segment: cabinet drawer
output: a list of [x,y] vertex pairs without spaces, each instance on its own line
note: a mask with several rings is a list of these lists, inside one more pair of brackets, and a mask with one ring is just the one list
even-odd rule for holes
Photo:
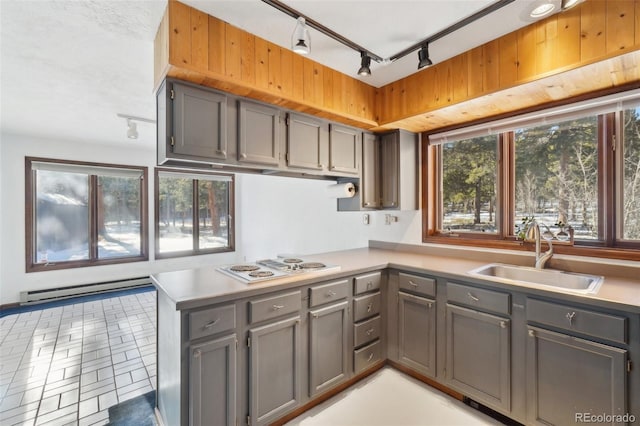
[[301,292],[299,291],[289,293],[250,301],[249,304],[250,322],[251,324],[288,314],[298,312],[301,308]]
[[379,315],[371,319],[354,325],[354,346],[357,347],[377,339],[381,336],[381,320]]
[[381,359],[381,347],[379,339],[373,343],[362,348],[354,351],[354,371],[356,374],[364,370],[373,365]]
[[510,313],[510,296],[509,294],[465,285],[447,282],[447,298],[449,302],[456,303],[477,308],[483,310],[509,315]]
[[194,339],[215,334],[234,329],[236,325],[235,305],[228,305],[189,313],[189,338]]
[[380,311],[380,301],[381,297],[380,292],[376,292],[376,293],[358,297],[354,299],[354,322],[355,322],[377,315]]
[[310,299],[309,306],[313,307],[345,298],[348,296],[348,292],[349,280],[341,280],[310,288]]
[[527,299],[526,314],[527,320],[591,336],[625,344],[628,342],[627,333],[626,318],[555,303],[542,301],[533,299]]
[[377,272],[373,273],[355,277],[354,293],[355,295],[378,289],[379,289],[381,281],[381,272]]
[[399,273],[399,287],[401,290],[405,290],[409,291],[423,295],[430,296],[435,296],[435,280],[431,278],[423,277],[410,274],[403,273]]

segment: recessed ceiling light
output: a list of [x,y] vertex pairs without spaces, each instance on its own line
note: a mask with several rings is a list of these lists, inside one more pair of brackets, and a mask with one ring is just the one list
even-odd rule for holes
[[555,8],[555,4],[549,1],[539,2],[535,3],[533,8],[529,14],[531,18],[538,19],[550,14]]

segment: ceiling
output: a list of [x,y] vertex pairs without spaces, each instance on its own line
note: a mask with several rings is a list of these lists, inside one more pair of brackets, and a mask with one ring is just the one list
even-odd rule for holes
[[[155,145],[155,128],[153,124],[139,123],[140,139],[133,141],[126,139],[126,123],[117,113],[155,119],[155,99],[153,91],[153,39],[167,4],[167,0],[55,0],[41,1],[1,0],[0,4],[1,40],[0,51],[1,131],[57,139],[113,144],[135,144]],[[387,58],[491,4],[492,0],[286,0],[285,3],[383,58]],[[187,4],[277,44],[289,48],[295,20],[258,0],[183,0]],[[430,58],[437,63],[530,23],[525,14],[536,0],[517,0],[498,11],[430,44]],[[371,63],[372,76],[356,77],[360,54],[311,29],[311,59],[375,86],[381,86],[417,71],[417,51],[391,63]]]

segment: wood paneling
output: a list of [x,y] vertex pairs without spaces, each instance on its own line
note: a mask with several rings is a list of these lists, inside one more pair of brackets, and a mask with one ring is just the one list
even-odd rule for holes
[[602,1],[591,1],[580,5],[581,19],[581,61],[586,62],[602,56],[606,53],[606,2]]
[[606,2],[606,53],[620,53],[620,51],[630,49],[634,44],[634,33],[635,21],[634,17],[635,7],[633,0],[617,0]]

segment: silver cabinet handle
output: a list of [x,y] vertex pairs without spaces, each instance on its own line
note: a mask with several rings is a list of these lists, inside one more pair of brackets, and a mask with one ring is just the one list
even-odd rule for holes
[[567,313],[566,316],[567,320],[568,319],[570,325],[573,325],[573,321],[576,314],[576,312],[574,311],[570,313]]
[[201,354],[201,350],[196,350],[195,352],[194,350],[193,357],[197,359],[198,358],[200,358]]
[[414,286],[412,287],[417,288],[418,286],[418,284],[413,282],[414,281],[409,280],[409,285]]
[[336,296],[337,293],[333,291],[328,291],[326,295],[326,297],[332,297]]
[[214,326],[219,322],[220,318],[216,318],[215,320],[211,321],[203,326],[204,329],[208,329]]
[[374,330],[376,329],[372,328],[366,331],[366,335],[369,336],[374,332],[376,331]]
[[530,337],[534,337],[535,336],[535,332],[534,330],[530,330],[529,329],[528,334]]
[[500,327],[504,329],[505,327],[506,329],[506,322],[504,321],[500,321]]
[[216,150],[216,154],[218,154],[226,157],[226,151],[224,150]]
[[277,311],[285,307],[285,305],[275,305],[274,303],[273,308],[274,309],[272,310]]
[[312,316],[317,319],[318,317],[319,319],[319,315],[317,313],[313,313]]
[[475,296],[469,292],[468,291],[467,295],[469,298],[475,302],[478,302],[479,300],[479,298]]
[[239,156],[243,159],[246,159],[247,158],[247,154],[245,153],[243,153]]
[[373,358],[374,354],[372,353],[371,353],[368,358],[367,361],[368,362],[370,362]]
[[431,302],[427,302],[429,303],[427,304],[429,309],[433,308],[432,307],[432,303]]
[[322,169],[326,166],[323,164],[318,164],[318,168],[321,169]]
[[371,312],[373,305],[374,304],[370,303],[367,306],[367,313]]

